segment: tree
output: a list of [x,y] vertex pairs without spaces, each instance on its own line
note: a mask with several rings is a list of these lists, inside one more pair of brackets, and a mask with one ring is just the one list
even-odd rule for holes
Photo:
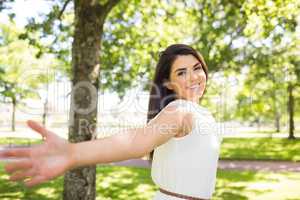
[[[96,138],[95,129],[81,128],[82,122],[87,123],[88,126],[94,126],[97,122],[97,93],[99,86],[100,64],[100,60],[99,60],[101,48],[101,39],[103,32],[103,26],[107,16],[111,10],[120,0],[100,1],[86,1],[74,0],[74,31],[72,49],[72,92],[69,129],[69,140],[72,142],[77,142],[89,140]],[[64,199],[70,199],[74,200],[79,199],[95,199],[95,165],[83,168],[75,169],[66,173],[64,181]]]
[[[250,1],[245,4],[244,8],[247,14],[247,24],[244,33],[248,40],[247,51],[248,64],[251,73],[246,83],[248,85],[256,85],[260,81],[264,82],[261,85],[260,92],[263,92],[255,103],[256,105],[260,104],[261,109],[265,109],[267,106],[271,108],[271,113],[274,113],[273,117],[275,118],[277,129],[279,128],[279,114],[282,110],[283,106],[283,101],[287,101],[289,120],[289,138],[294,138],[294,96],[293,92],[294,88],[298,87],[297,81],[299,81],[299,66],[296,55],[298,54],[297,45],[299,42],[299,32],[295,31],[299,24],[296,19],[299,18],[300,5],[298,1],[291,0],[279,1],[281,2],[263,1],[258,2],[254,1]],[[270,94],[273,103],[270,104],[266,104],[266,94]],[[285,91],[283,94],[275,95],[279,91]],[[270,109],[268,112],[260,112],[266,116],[264,113],[270,113]],[[257,96],[257,90],[254,90]],[[274,105],[272,108],[268,105]]]
[[[27,40],[40,50],[34,54],[39,57],[46,53],[54,53],[60,60],[64,70],[69,73],[72,83],[72,92],[69,129],[69,140],[72,142],[77,142],[96,139],[95,126],[97,122],[97,94],[99,86],[100,64],[101,41],[103,32],[103,26],[107,16],[114,6],[118,4],[120,0],[99,0],[95,1],[91,0],[65,0],[67,1],[58,0],[51,3],[52,8],[50,12],[44,15],[44,20],[41,22],[31,18],[26,27],[27,31],[20,35],[20,39]],[[95,166],[88,166],[90,167],[78,168],[66,173],[64,181],[64,190],[63,195],[64,199],[95,199]],[[81,128],[82,122],[93,128]],[[52,42],[41,43],[42,38]],[[72,57],[70,54],[70,44],[72,41]],[[72,68],[67,67],[72,59]],[[71,9],[67,7],[70,5]]]
[[0,36],[1,40],[0,45],[0,72],[1,70],[0,80],[1,84],[0,95],[4,97],[5,103],[11,103],[12,107],[11,127],[12,131],[15,131],[15,122],[16,114],[15,116],[16,109],[18,104],[22,103],[22,100],[28,97],[37,97],[36,89],[45,82],[47,75],[44,70],[41,70],[41,66],[46,68],[51,66],[54,62],[45,56],[38,59],[34,56],[37,51],[37,49],[26,41],[18,39],[18,35],[21,34],[22,30],[17,29],[13,22],[9,22],[8,24],[0,24]]

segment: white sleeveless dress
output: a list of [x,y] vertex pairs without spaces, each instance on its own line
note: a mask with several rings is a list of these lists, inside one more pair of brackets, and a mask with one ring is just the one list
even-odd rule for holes
[[[209,111],[209,110],[191,101],[181,99],[177,99],[169,104],[175,104],[178,109],[182,109],[193,113],[193,125],[192,130],[188,135],[179,138],[173,137],[167,142],[155,148],[152,162],[151,175],[153,181],[157,186],[162,188],[171,192],[200,198],[209,199],[211,198],[215,188],[217,166],[219,155],[219,149],[222,139],[215,120]],[[159,190],[154,196],[153,200],[182,200],[182,199],[161,193]]]

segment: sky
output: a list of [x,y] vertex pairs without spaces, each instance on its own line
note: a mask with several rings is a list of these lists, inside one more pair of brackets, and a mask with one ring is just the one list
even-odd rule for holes
[[15,21],[18,27],[23,27],[27,24],[27,19],[31,17],[38,17],[39,13],[45,13],[50,10],[47,1],[35,0],[17,0],[12,3],[9,4],[11,9],[8,11],[4,10],[4,12],[0,14],[0,21],[5,23],[8,19],[6,15],[9,11],[16,14]]

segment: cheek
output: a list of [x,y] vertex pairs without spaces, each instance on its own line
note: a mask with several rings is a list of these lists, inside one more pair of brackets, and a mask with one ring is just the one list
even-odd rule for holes
[[205,85],[207,80],[205,75],[201,77],[202,79],[202,81]]
[[186,81],[181,79],[178,79],[173,82],[174,84],[176,93],[182,94],[186,92]]
[[202,71],[199,75],[202,80],[205,81],[206,81],[206,75],[204,71]]
[[205,72],[203,75],[202,73],[200,77],[202,85],[205,85],[207,80],[206,77]]
[[186,80],[182,80],[178,82],[178,85],[181,91],[184,92],[186,91],[187,84]]
[[200,83],[200,87],[204,90],[206,86],[206,78],[205,76],[202,80],[201,84],[202,83],[201,85]]

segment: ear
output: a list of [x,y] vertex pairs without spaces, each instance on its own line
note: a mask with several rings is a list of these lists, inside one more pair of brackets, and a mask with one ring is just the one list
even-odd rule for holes
[[167,80],[165,81],[164,81],[163,85],[170,90],[173,90],[172,84]]

